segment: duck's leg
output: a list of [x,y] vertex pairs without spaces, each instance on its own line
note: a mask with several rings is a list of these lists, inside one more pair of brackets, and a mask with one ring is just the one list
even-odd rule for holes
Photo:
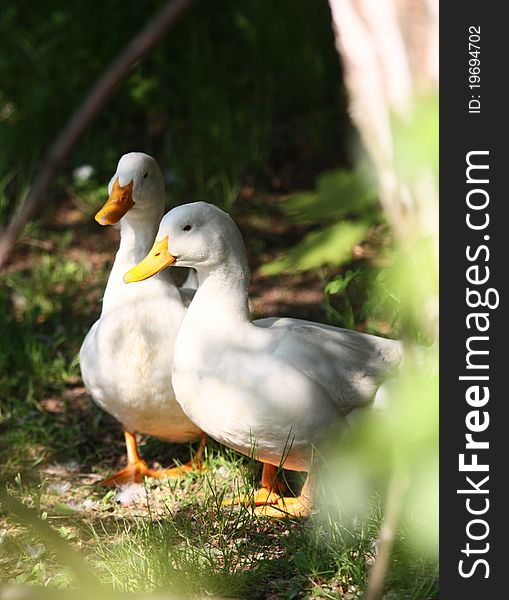
[[202,434],[199,447],[191,462],[182,465],[167,469],[150,469],[146,463],[139,454],[135,435],[124,429],[128,461],[127,467],[110,477],[101,481],[100,484],[104,486],[115,485],[121,485],[127,483],[140,483],[144,477],[162,478],[179,476],[186,471],[202,470],[202,459],[203,453],[206,443],[206,435]]
[[225,506],[241,504],[247,506],[253,505],[258,506],[277,503],[281,498],[286,488],[285,484],[280,480],[277,474],[277,467],[271,464],[263,463],[263,468],[261,480],[261,487],[253,494],[247,494],[238,496],[231,500],[224,500],[222,504]]
[[202,471],[204,468],[202,462],[203,454],[207,440],[205,433],[201,433],[200,444],[197,451],[190,462],[167,469],[148,469],[145,475],[149,477],[159,478],[172,477],[177,477],[181,475],[185,472],[196,471]]
[[124,428],[124,432],[127,454],[128,462],[127,467],[121,470],[110,477],[105,479],[99,483],[104,486],[119,485],[129,483],[141,483],[143,476],[148,475],[150,470],[145,462],[139,454],[135,434],[130,432]]
[[300,494],[298,497],[281,497],[276,504],[261,506],[255,508],[255,514],[279,519],[291,516],[301,517],[310,515],[314,499],[315,479],[311,472],[309,472]]

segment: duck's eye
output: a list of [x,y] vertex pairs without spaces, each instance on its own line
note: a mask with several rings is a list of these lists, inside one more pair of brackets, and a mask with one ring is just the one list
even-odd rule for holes
[[192,226],[191,228],[191,225],[187,225],[183,227],[183,231],[187,231],[186,232],[191,230]]
[[145,180],[148,176],[148,172],[146,172],[143,176],[143,177]]

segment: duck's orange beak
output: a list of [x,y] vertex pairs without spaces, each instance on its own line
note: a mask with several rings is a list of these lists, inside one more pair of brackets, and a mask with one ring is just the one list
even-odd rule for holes
[[173,263],[177,260],[168,250],[168,236],[167,236],[159,241],[155,241],[153,247],[147,255],[141,262],[126,273],[123,278],[125,283],[135,282],[144,280],[152,276]]
[[121,188],[118,176],[114,183],[109,197],[103,207],[99,210],[95,216],[95,220],[102,225],[109,225],[117,223],[134,205],[132,194],[133,188],[133,180]]

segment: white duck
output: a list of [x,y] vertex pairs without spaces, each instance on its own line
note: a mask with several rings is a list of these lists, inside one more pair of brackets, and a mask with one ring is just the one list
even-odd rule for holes
[[189,418],[208,434],[222,444],[271,464],[309,473],[299,498],[281,498],[274,506],[257,507],[256,512],[272,516],[309,514],[313,499],[313,485],[310,471],[311,449],[354,410],[372,404],[383,381],[398,365],[403,354],[400,342],[297,319],[265,319],[254,323],[249,319],[248,298],[249,269],[242,237],[233,220],[214,205],[198,202],[174,208],[163,218],[153,247],[145,259],[125,275],[125,282],[142,281],[169,265],[192,267],[207,277],[196,293],[179,331],[174,353],[173,382],[178,401]]
[[[200,465],[206,436],[184,413],[175,399],[172,383],[171,368],[176,337],[189,301],[177,287],[168,272],[138,286],[125,286],[122,280],[123,274],[143,257],[150,248],[164,209],[165,198],[163,176],[155,160],[146,154],[133,152],[122,156],[109,186],[109,198],[95,218],[102,226],[120,222],[120,244],[107,284],[100,317],[87,334],[80,351],[81,370],[84,382],[95,402],[119,421],[124,429],[128,461],[127,467],[104,481],[104,485],[132,481],[140,481],[143,475],[154,477],[171,476]],[[192,463],[166,470],[151,470],[138,453],[135,432],[141,432],[173,442],[187,442],[201,437],[201,443]]]

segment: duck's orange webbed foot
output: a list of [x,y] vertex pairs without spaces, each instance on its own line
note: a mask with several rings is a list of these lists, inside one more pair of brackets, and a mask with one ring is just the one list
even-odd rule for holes
[[100,482],[101,486],[120,485],[131,483],[140,483],[145,475],[148,473],[149,469],[146,463],[139,454],[135,435],[126,429],[124,429],[124,433],[127,453],[128,463],[127,467]]
[[146,463],[139,454],[135,435],[124,429],[128,460],[128,466],[112,476],[101,481],[100,485],[106,486],[113,485],[122,485],[128,483],[140,483],[144,477],[150,477],[160,479],[165,478],[178,477],[182,476],[185,472],[205,470],[202,463],[202,457],[206,442],[206,438],[205,434],[202,435],[199,448],[191,461],[185,464],[166,469],[150,469]]
[[281,519],[291,516],[296,517],[303,517],[311,515],[311,502],[306,498],[300,497],[280,497],[277,503],[270,505],[260,506],[255,508],[254,513],[259,516]]
[[250,494],[239,495],[232,499],[224,499],[221,505],[226,506],[238,505],[249,506],[253,505],[258,506],[277,503],[281,496],[280,494],[262,487],[255,492],[254,495]]
[[225,506],[237,505],[250,506],[262,506],[272,504],[276,504],[280,499],[286,488],[285,484],[279,479],[276,467],[264,462],[262,474],[262,485],[254,494],[246,494],[238,496],[232,499],[223,500],[222,505]]
[[128,466],[112,476],[101,481],[100,485],[106,486],[115,485],[121,485],[129,483],[141,483],[144,477],[160,479],[177,477],[181,477],[185,472],[192,472],[201,471],[205,468],[200,464],[196,464],[191,462],[166,469],[150,469],[143,459],[135,463],[128,464]]
[[130,483],[141,483],[144,476],[149,476],[150,470],[144,460],[140,459],[140,460],[129,464],[123,469],[111,476],[100,481],[100,485],[105,486],[118,485],[118,486]]
[[272,518],[281,519],[289,517],[305,517],[310,515],[312,511],[314,492],[314,477],[309,472],[299,497],[281,497],[276,504],[257,507],[253,510],[256,515]]

